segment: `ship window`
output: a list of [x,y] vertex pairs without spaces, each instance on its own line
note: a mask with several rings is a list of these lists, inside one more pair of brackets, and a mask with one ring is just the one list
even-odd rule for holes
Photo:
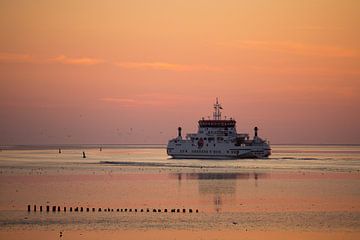
[[204,139],[205,140],[207,140],[206,136]]
[[198,140],[198,137],[196,137],[196,140]]
[[216,145],[217,144],[214,144],[214,148]]

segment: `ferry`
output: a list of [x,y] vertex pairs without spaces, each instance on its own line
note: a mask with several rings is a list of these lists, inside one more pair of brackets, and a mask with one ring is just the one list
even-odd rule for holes
[[217,98],[214,106],[213,119],[202,119],[198,121],[198,133],[188,133],[184,139],[182,136],[182,128],[178,127],[178,135],[176,138],[169,140],[167,147],[167,154],[173,158],[178,159],[233,159],[256,158],[266,158],[271,155],[271,149],[269,141],[261,139],[258,135],[258,127],[254,127],[254,135],[251,140],[248,133],[237,133],[235,120],[231,118],[227,119],[222,119],[221,114],[222,107]]

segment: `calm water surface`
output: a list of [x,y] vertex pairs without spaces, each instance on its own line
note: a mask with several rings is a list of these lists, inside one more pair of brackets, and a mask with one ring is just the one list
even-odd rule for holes
[[[115,146],[103,145],[101,152],[98,146],[62,146],[62,153],[58,153],[58,146],[6,147],[0,153],[0,226],[5,229],[56,229],[81,229],[85,228],[98,229],[231,229],[241,228],[262,230],[277,229],[294,229],[323,231],[345,229],[352,231],[360,231],[360,146],[297,146],[273,145],[273,153],[269,159],[218,160],[174,160],[167,157],[163,146]],[[114,212],[52,213],[26,212],[27,204],[74,207],[114,208]],[[164,209],[198,209],[200,213],[163,213]],[[162,209],[162,213],[141,213],[140,209]],[[132,213],[116,212],[116,208],[132,209]],[[81,158],[84,150],[87,158]]]

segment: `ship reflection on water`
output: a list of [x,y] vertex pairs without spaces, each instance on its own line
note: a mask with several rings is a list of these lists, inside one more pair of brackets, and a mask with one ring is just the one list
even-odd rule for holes
[[179,187],[181,187],[181,181],[197,181],[198,187],[198,192],[201,198],[203,198],[207,201],[212,201],[214,208],[217,212],[221,211],[224,204],[231,204],[235,202],[237,197],[236,192],[238,185],[241,185],[241,180],[254,181],[254,186],[257,187],[258,185],[258,180],[262,178],[267,178],[269,174],[265,173],[219,173],[213,172],[215,173],[181,173],[171,174],[171,178],[176,178],[179,182]]

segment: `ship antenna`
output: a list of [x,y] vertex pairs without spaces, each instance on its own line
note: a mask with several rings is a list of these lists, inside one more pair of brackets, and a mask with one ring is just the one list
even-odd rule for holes
[[221,113],[220,109],[222,109],[222,107],[220,103],[219,105],[218,98],[216,98],[216,104],[214,104],[214,108],[213,119],[216,120],[221,120]]

